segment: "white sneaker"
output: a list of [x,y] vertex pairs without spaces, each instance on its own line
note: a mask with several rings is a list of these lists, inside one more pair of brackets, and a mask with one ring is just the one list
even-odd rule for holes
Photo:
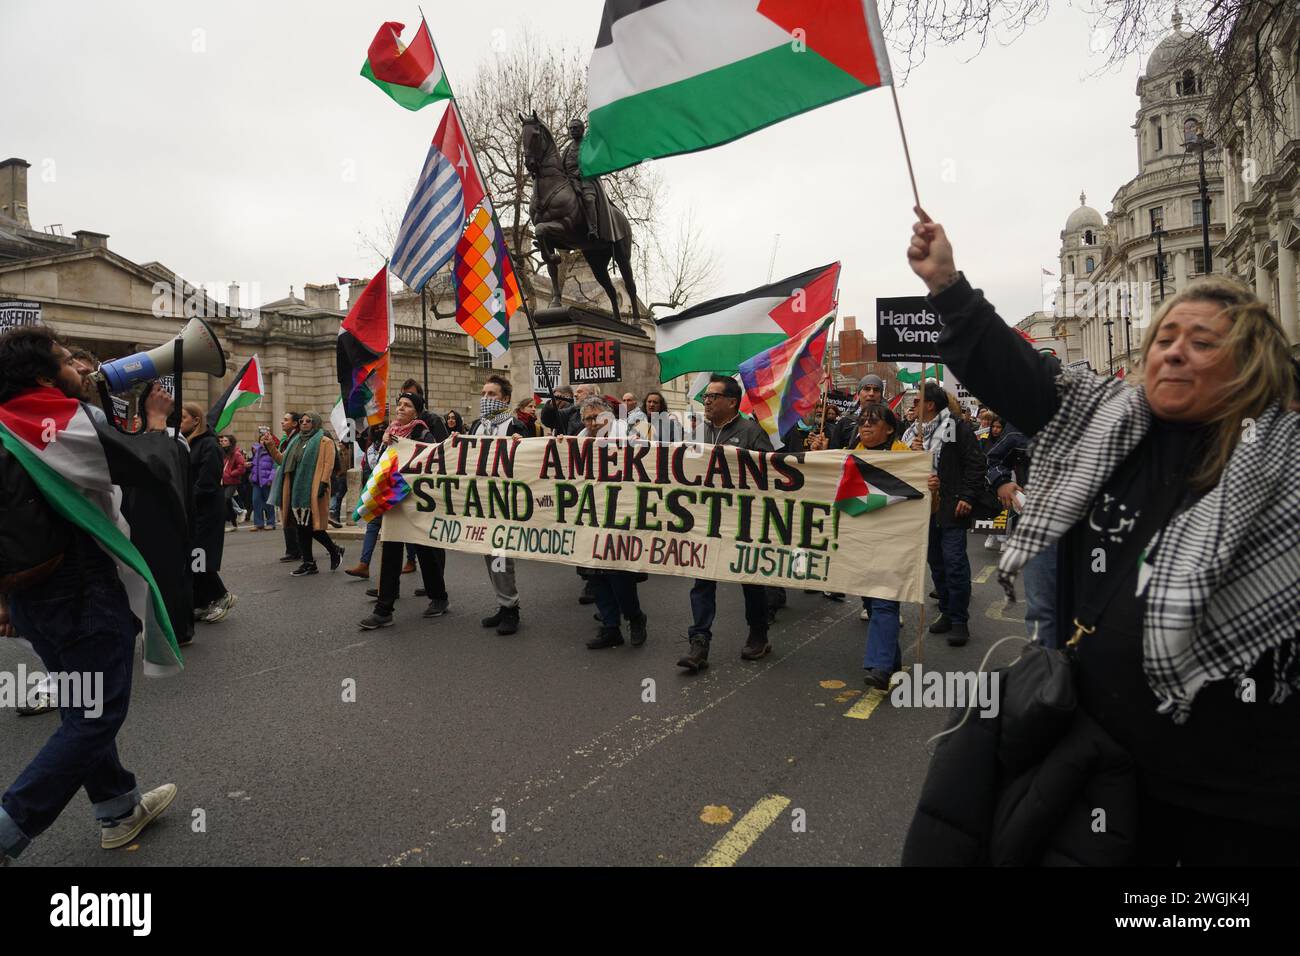
[[860,620],[867,621],[871,620],[871,614],[869,608],[863,608],[860,613]]
[[171,805],[177,794],[177,789],[174,784],[166,784],[145,794],[130,816],[113,826],[101,828],[101,846],[105,849],[116,849],[131,843],[141,832],[150,823]]
[[216,623],[224,619],[237,602],[237,597],[231,592],[227,592],[223,597],[214,602],[209,612],[203,619],[205,623]]

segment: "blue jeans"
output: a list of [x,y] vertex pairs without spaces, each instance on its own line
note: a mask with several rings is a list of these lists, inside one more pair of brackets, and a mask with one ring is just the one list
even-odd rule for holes
[[864,658],[864,668],[893,672],[900,659],[899,639],[900,623],[900,602],[875,598],[864,598],[870,605],[871,612]]
[[276,528],[275,508],[269,499],[270,487],[254,484],[252,488],[252,498],[251,513],[253,522],[256,527],[268,527],[272,529]]
[[87,718],[85,710],[69,708],[71,701],[59,700],[62,723],[0,800],[0,851],[17,858],[31,840],[51,826],[78,791],[84,787],[96,818],[105,824],[130,814],[141,800],[135,777],[120,764],[115,739],[127,715],[131,689],[136,635],[139,624],[129,608],[127,596],[111,562],[96,545],[83,538],[72,546],[63,566],[49,580],[10,598],[11,618],[17,631],[29,639],[48,672],[102,675],[101,714]]
[[640,618],[642,614],[635,575],[631,572],[619,571],[605,571],[588,577],[595,599],[597,610],[601,617],[602,628],[618,629],[620,625],[620,616],[625,617],[629,622]]
[[[688,629],[688,636],[703,638],[707,644],[711,640],[711,628],[716,615],[716,595],[717,581],[697,579],[689,594],[694,624]],[[745,608],[745,617],[751,635],[765,636],[768,630],[767,615],[767,590],[763,585],[751,584],[742,584]]]
[[[361,564],[370,565],[381,528],[382,516],[367,522],[360,559]],[[416,562],[416,545],[407,542],[405,552],[407,561],[412,563]]]
[[960,527],[940,528],[935,518],[931,516],[928,544],[928,562],[938,599],[940,612],[947,615],[953,622],[967,622],[969,618],[969,607],[971,592],[971,573],[967,550],[967,531]]
[[1038,641],[1048,648],[1059,648],[1056,615],[1057,593],[1057,546],[1055,543],[1033,557],[1024,567],[1022,572],[1026,604],[1025,624],[1030,638],[1037,636]]

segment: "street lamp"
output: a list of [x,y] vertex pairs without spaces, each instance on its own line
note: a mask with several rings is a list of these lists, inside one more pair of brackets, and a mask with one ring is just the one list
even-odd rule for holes
[[1163,217],[1153,219],[1151,234],[1156,243],[1157,258],[1156,267],[1159,283],[1160,297],[1162,302],[1165,295],[1164,281],[1165,277],[1165,268],[1162,247],[1162,240],[1165,233],[1163,226]]
[[1189,118],[1184,125],[1186,151],[1198,153],[1200,198],[1202,205],[1202,232],[1204,267],[1203,275],[1211,274],[1211,255],[1209,235],[1209,203],[1208,186],[1205,170],[1205,151],[1216,147],[1216,143],[1205,138],[1201,124]]
[[1112,377],[1114,374],[1113,349],[1112,327],[1115,322],[1109,316],[1103,324],[1107,330],[1108,361],[1109,373]]

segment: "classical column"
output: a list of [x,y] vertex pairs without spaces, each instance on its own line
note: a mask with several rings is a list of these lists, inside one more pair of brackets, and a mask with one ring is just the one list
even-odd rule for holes
[[1255,262],[1256,266],[1255,279],[1255,293],[1263,302],[1267,303],[1271,301],[1271,276],[1263,264],[1267,247],[1263,240],[1255,240]]
[[271,369],[271,383],[272,431],[278,435],[280,422],[287,410],[286,392],[287,382],[287,369],[281,368]]
[[1300,324],[1297,320],[1296,252],[1279,242],[1277,267],[1278,271],[1279,317],[1288,342],[1294,344],[1300,341]]
[[1173,254],[1174,261],[1173,278],[1173,291],[1180,291],[1186,287],[1188,279],[1187,251],[1179,251]]

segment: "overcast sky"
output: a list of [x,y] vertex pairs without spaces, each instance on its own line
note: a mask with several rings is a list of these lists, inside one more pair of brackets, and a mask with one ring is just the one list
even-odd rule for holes
[[[0,99],[0,155],[27,159],[32,223],[110,233],[110,248],[137,262],[158,260],[193,281],[224,286],[233,280],[260,288],[259,304],[340,275],[370,276],[381,264],[358,243],[358,232],[374,233],[382,208],[403,209],[443,107],[406,112],[358,75],[370,40],[383,20],[419,23],[413,0],[226,0],[222,2],[4,0],[0,5],[0,51],[5,93]],[[1040,266],[1055,270],[1060,231],[1082,188],[1103,215],[1115,191],[1136,173],[1135,82],[1143,64],[1135,60],[1105,74],[1084,14],[1060,3],[1049,18],[1009,44],[983,50],[936,49],[898,90],[923,203],[954,240],[957,263],[1012,322],[1041,306]],[[669,191],[668,221],[692,206],[721,262],[714,295],[742,291],[766,281],[774,237],[780,233],[776,277],[842,259],[841,315],[870,316],[874,297],[920,293],[902,255],[909,237],[912,201],[890,94],[884,89],[849,98],[714,150],[656,162]],[[527,26],[547,39],[588,50],[594,43],[602,0],[482,0],[472,3],[425,0],[424,7],[453,84],[467,85],[480,61]]]

